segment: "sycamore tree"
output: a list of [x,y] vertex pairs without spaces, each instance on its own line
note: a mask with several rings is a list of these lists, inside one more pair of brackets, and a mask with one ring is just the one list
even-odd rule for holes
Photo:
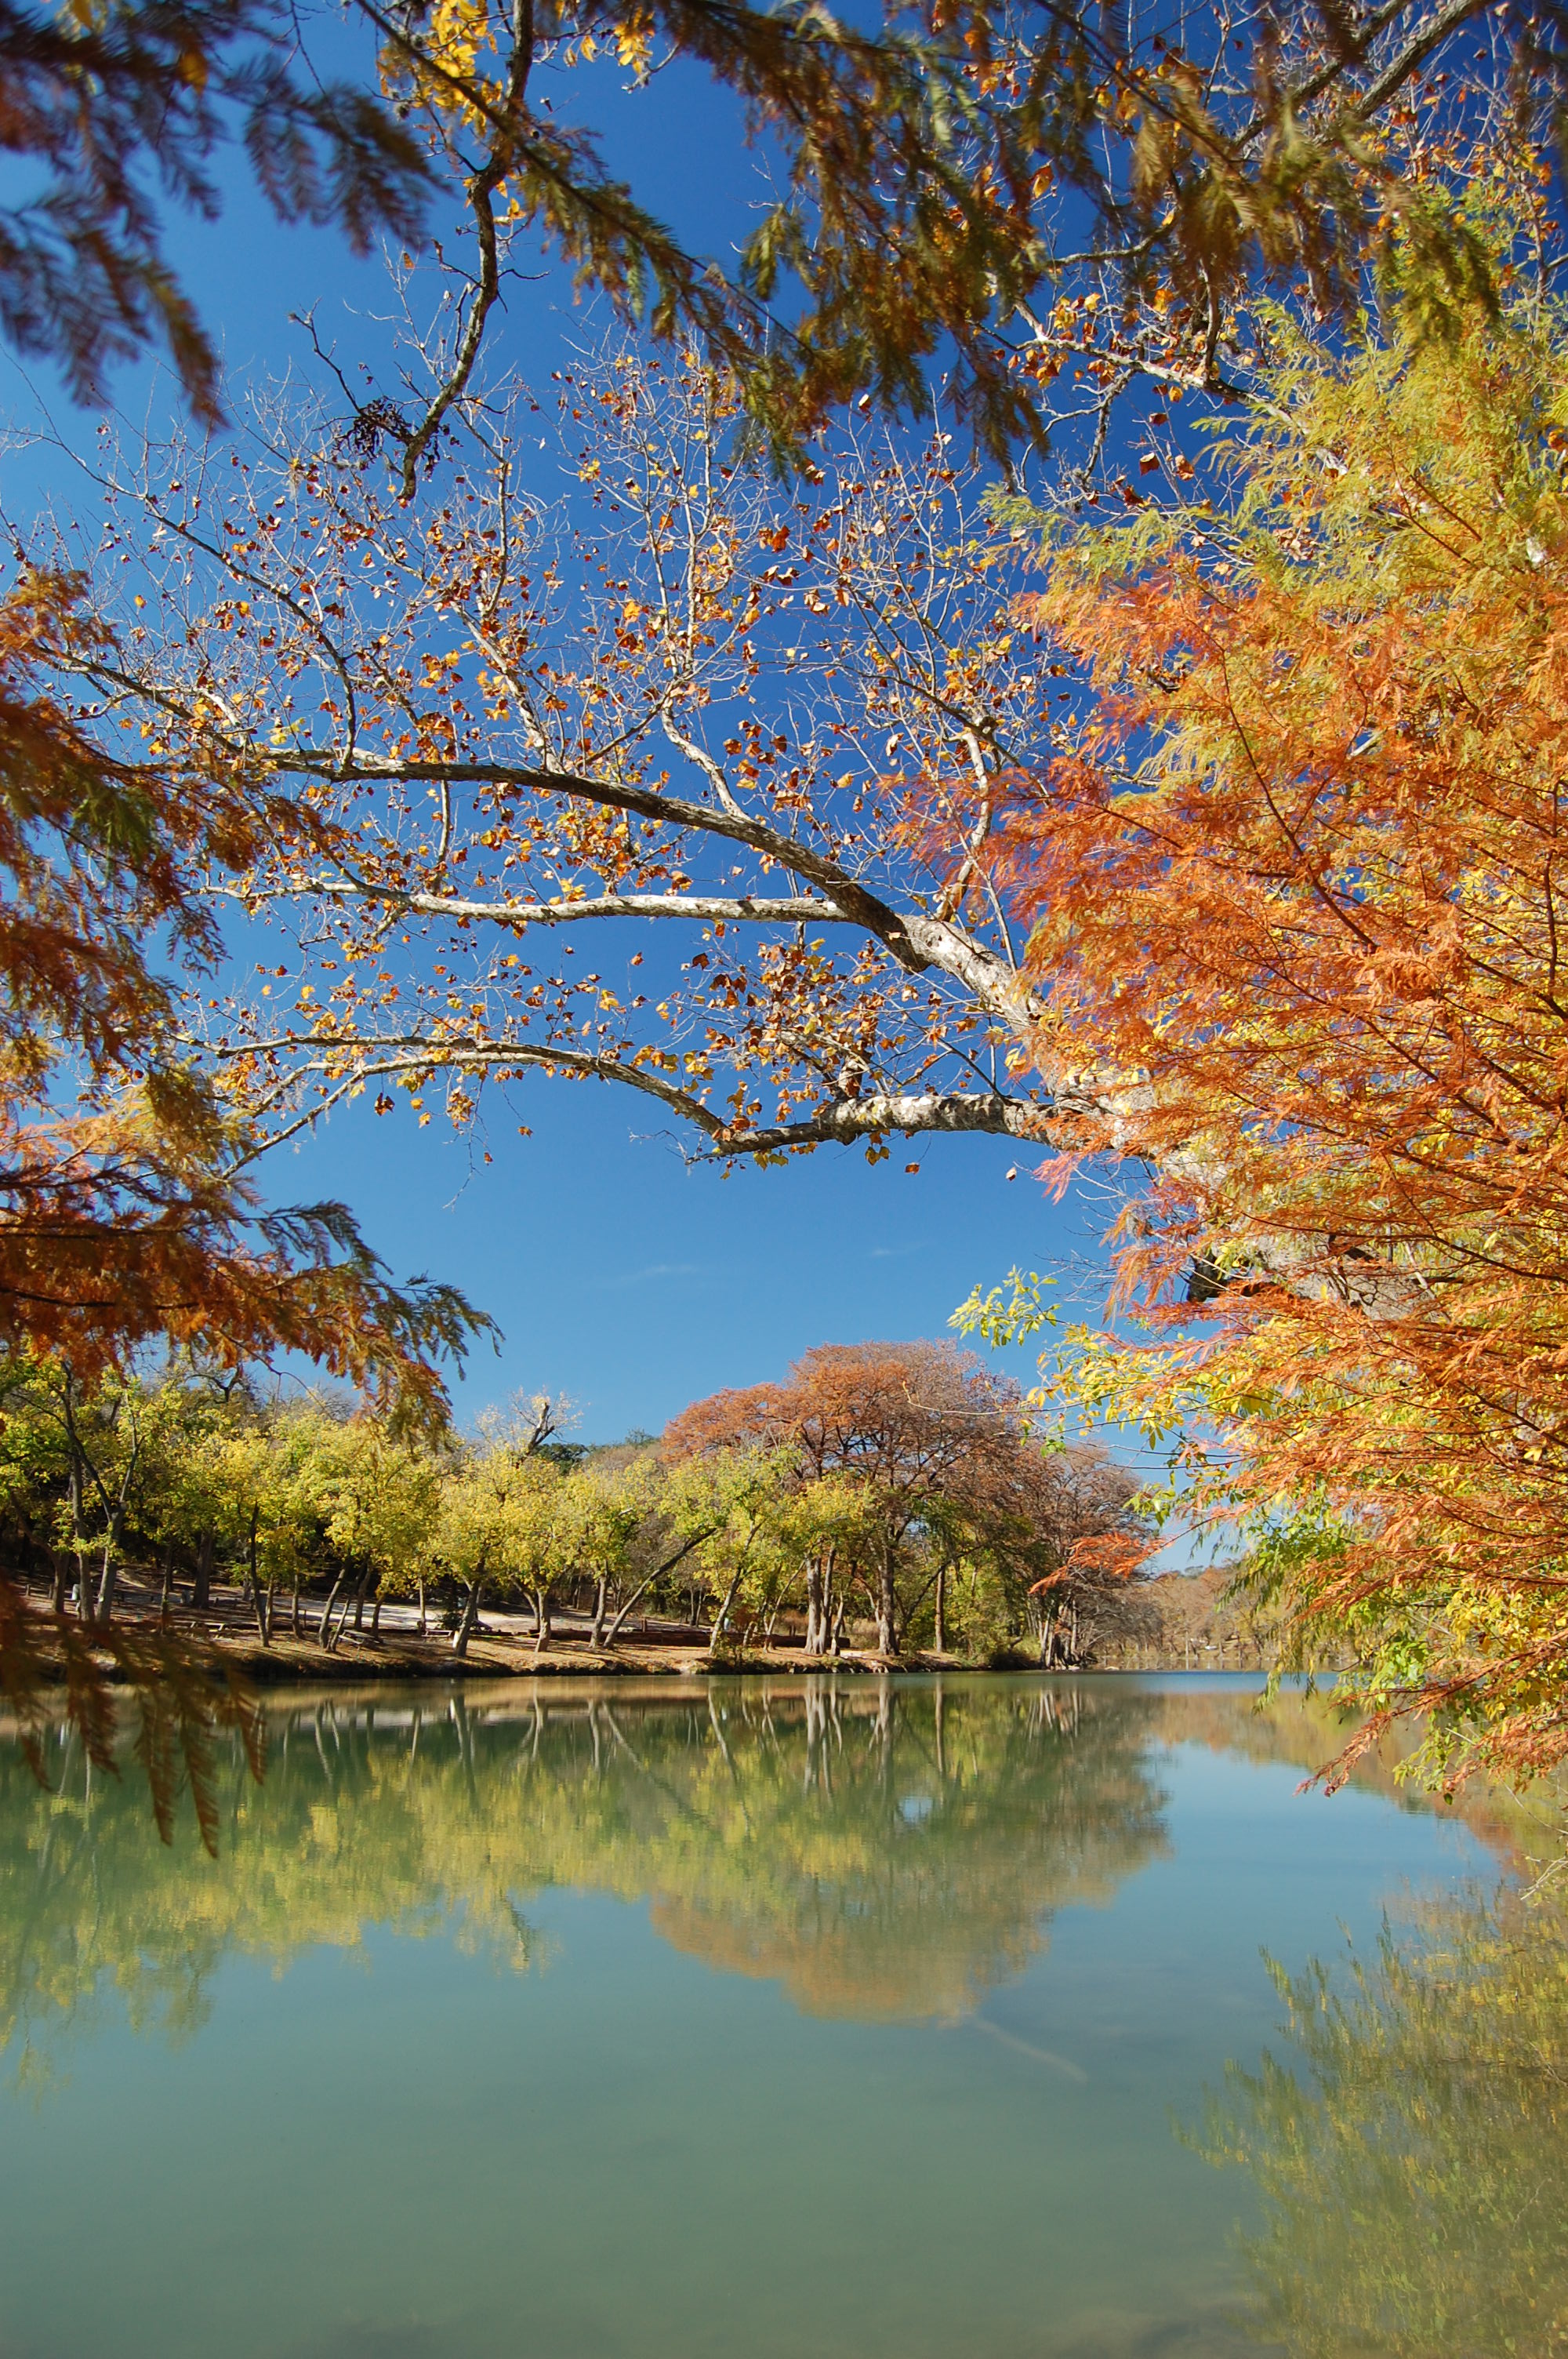
[[[6,148],[23,175],[0,213],[0,330],[19,350],[60,363],[78,397],[99,400],[114,363],[161,346],[197,419],[211,427],[223,407],[211,342],[172,268],[147,179],[200,214],[218,210],[217,153],[237,136],[264,197],[282,217],[335,223],[359,249],[383,230],[416,245],[436,208],[459,201],[473,234],[409,387],[351,397],[342,436],[366,461],[389,449],[398,506],[487,411],[476,364],[508,272],[540,244],[659,339],[692,344],[775,449],[795,451],[842,403],[918,404],[937,352],[952,361],[951,394],[993,454],[1081,424],[1099,458],[1108,405],[1130,381],[1227,393],[1256,357],[1241,313],[1260,271],[1341,305],[1370,258],[1425,254],[1444,299],[1495,299],[1497,274],[1452,206],[1454,171],[1477,136],[1529,182],[1558,99],[1562,45],[1552,12],[1396,5],[1360,21],[1304,6],[1262,22],[1222,10],[1184,47],[1167,26],[1076,10],[892,10],[853,27],[808,6],[491,7],[484,0],[351,5],[359,78],[314,54],[316,12],[211,0],[157,8],[114,0],[99,9],[0,9]],[[16,1067],[4,1116],[8,1192],[0,1209],[0,1325],[90,1354],[100,1341],[212,1326],[225,1353],[302,1348],[358,1380],[462,1343],[460,1304],[389,1288],[339,1207],[261,1217],[244,1174],[255,1149],[161,1027],[168,987],[146,963],[149,940],[211,960],[219,941],[189,871],[244,868],[272,832],[271,766],[235,749],[175,772],[57,706],[49,679],[92,651],[118,669],[70,580],[20,566],[0,624],[0,859],[15,879]],[[773,199],[732,271],[678,240],[602,162],[594,125],[607,71],[660,103],[665,68],[689,63],[713,78],[775,165]],[[860,926],[914,976],[960,968],[990,1022],[1006,979],[963,944],[924,941],[915,915],[846,889],[828,921]],[[739,845],[771,873],[780,830],[755,812]],[[964,729],[983,803],[987,729],[971,710]],[[832,851],[785,889],[832,885]]]
[[[1116,34],[957,23],[959,51],[901,52],[958,141],[932,180],[878,149],[834,194],[797,130],[806,173],[714,314],[635,225],[597,248],[579,164],[533,116],[530,76],[591,63],[599,20],[491,21],[478,6],[404,23],[387,71],[444,154],[463,161],[481,266],[404,404],[378,396],[304,423],[278,410],[221,463],[194,446],[113,477],[103,556],[135,555],[154,600],[27,638],[22,708],[92,777],[114,746],[124,783],[241,814],[233,839],[182,849],[181,884],[279,929],[273,973],[231,1003],[200,1007],[193,985],[157,1061],[111,1057],[101,1127],[65,1138],[45,1109],[22,1210],[57,1200],[82,1230],[80,1268],[108,1267],[128,1234],[137,1255],[209,1242],[189,1276],[88,1294],[79,1276],[73,1339],[104,1331],[112,1300],[150,1323],[203,1318],[224,1254],[266,1300],[224,1300],[225,1344],[278,1336],[286,1279],[316,1322],[283,1339],[310,1347],[334,1310],[343,1355],[368,1332],[365,1290],[381,1278],[322,1210],[275,1234],[245,1226],[244,1172],[254,1147],[373,1089],[429,1092],[466,1122],[492,1085],[539,1071],[613,1080],[711,1154],[982,1129],[1107,1155],[1153,1155],[1178,1185],[1210,1154],[1202,1108],[1163,1084],[1122,1033],[1137,995],[1102,976],[1101,1007],[1076,1024],[1052,943],[1098,871],[1061,874],[1058,780],[1097,769],[1103,791],[1143,785],[1138,726],[1123,726],[1114,602],[1018,603],[1032,549],[1020,510],[981,527],[979,487],[939,430],[924,452],[856,426],[774,487],[735,462],[734,434],[759,427],[787,440],[858,386],[898,400],[918,376],[903,365],[934,331],[955,340],[960,396],[994,445],[1077,416],[1091,443],[1065,503],[1145,515],[1149,476],[1182,484],[1192,439],[1170,428],[1174,396],[1245,391],[1265,436],[1284,416],[1297,527],[1311,539],[1323,477],[1355,493],[1332,445],[1292,441],[1289,321],[1237,306],[1259,258],[1345,316],[1369,240],[1413,292],[1402,316],[1412,366],[1508,341],[1519,251],[1548,238],[1538,156],[1472,70],[1469,10],[1270,28],[1232,86],[1212,58],[1149,39],[1134,71]],[[638,271],[660,289],[655,325],[696,339],[665,375],[632,363],[562,387],[569,474],[595,506],[579,531],[541,492],[530,397],[493,398],[473,374],[501,251],[486,249],[486,218],[543,227],[610,293],[638,303]],[[1107,128],[1130,142],[1121,178],[1092,194],[1123,244],[1064,252],[1033,211],[1094,174],[1058,140],[1078,41],[1109,95],[1074,119],[1091,148]],[[1411,1629],[1358,1586],[1336,1594],[1389,1636],[1378,1692],[1460,1708],[1502,1690],[1472,1677],[1472,1636]],[[806,290],[782,375],[748,362],[738,389],[714,362],[793,268]],[[785,20],[781,56],[824,43],[859,84],[860,124],[914,120],[853,36]],[[1479,159],[1511,174],[1524,210],[1500,253],[1453,196]],[[604,20],[634,77],[659,40],[700,56],[704,15]],[[451,1299],[388,1310],[404,1358],[462,1341]],[[1108,406],[1135,376],[1162,386],[1133,480]],[[1532,98],[1552,103],[1551,27],[1498,23],[1516,61],[1535,43]],[[23,1266],[12,1298],[59,1326],[54,1269]],[[1227,1280],[1238,1223],[1206,1231],[1193,1283]],[[1176,716],[1191,650],[1156,675],[1153,723]],[[1339,1499],[1366,1492],[1309,1460],[1337,1549]],[[636,948],[577,965],[579,942],[619,935]],[[982,218],[1021,158],[1030,194]],[[1288,1262],[1288,1290],[1305,1302],[1319,1279],[1305,1256]],[[885,323],[867,308],[903,288],[912,307]],[[1104,712],[1081,720],[1075,684],[1097,680]],[[149,1153],[147,1123],[196,1134]]]
[[891,1134],[975,1130],[1039,1139],[1073,1080],[1044,1081],[1029,1061],[1037,1008],[1014,916],[990,881],[989,834],[1010,799],[1052,751],[1052,680],[1008,610],[1024,543],[986,528],[979,482],[939,432],[917,451],[846,430],[812,483],[786,487],[722,456],[738,397],[695,359],[670,373],[620,353],[560,386],[554,421],[522,393],[436,495],[406,511],[381,465],[319,419],[276,415],[244,453],[160,452],[111,477],[109,550],[136,549],[156,593],[113,643],[62,650],[59,677],[173,777],[243,775],[271,797],[267,830],[237,873],[211,867],[212,905],[248,916],[254,972],[236,992],[183,1005],[183,1038],[265,1138],[286,1137],[359,1093],[467,1122],[512,1082],[533,1075],[612,1081],[709,1154],[768,1157],[831,1141],[882,1155]]
[[[337,1206],[261,1217],[246,1175],[260,1143],[160,1024],[169,993],[144,951],[168,927],[196,992],[226,894],[333,897],[360,878],[378,989],[433,1002],[332,1039],[301,1085],[456,1075],[458,1095],[524,1061],[629,1079],[729,1151],[938,1127],[1038,1133],[1038,1094],[999,1089],[989,1046],[1027,1015],[1006,914],[971,894],[1001,778],[1030,758],[1027,663],[997,672],[999,632],[974,613],[946,446],[910,470],[845,454],[840,497],[760,506],[716,445],[741,419],[817,471],[804,437],[842,408],[916,402],[937,348],[953,363],[952,395],[993,454],[1083,429],[1074,499],[1137,498],[1126,456],[1106,462],[1108,405],[1134,380],[1154,388],[1142,471],[1184,391],[1228,397],[1254,383],[1261,347],[1242,316],[1260,271],[1342,308],[1375,253],[1399,279],[1419,262],[1435,314],[1497,299],[1500,269],[1454,202],[1455,181],[1480,158],[1525,190],[1521,244],[1547,235],[1538,150],[1559,86],[1555,17],[1484,5],[1215,17],[1184,47],[1169,27],[1077,11],[895,11],[854,29],[810,8],[351,6],[379,91],[321,71],[308,8],[282,19],[243,0],[188,0],[178,9],[0,10],[10,149],[41,177],[0,222],[0,329],[96,398],[112,361],[163,339],[200,421],[220,408],[211,349],[168,264],[142,180],[150,167],[186,204],[214,209],[211,158],[237,128],[265,193],[283,214],[416,237],[422,208],[460,196],[477,241],[405,388],[349,396],[326,440],[282,417],[259,427],[279,474],[221,515],[222,447],[155,459],[141,485],[160,614],[173,591],[185,676],[106,638],[70,577],[22,566],[0,628],[1,856],[50,939],[14,944],[10,968],[35,1016],[6,1127],[16,1183],[0,1211],[0,1306],[35,1340],[215,1327],[225,1352],[303,1348],[358,1381],[464,1340],[457,1301],[390,1288]],[[596,394],[583,469],[648,526],[581,555],[592,596],[561,614],[562,569],[539,550],[526,407],[509,432],[476,365],[507,272],[539,239],[707,379],[669,433]],[[672,235],[601,163],[592,125],[606,72],[651,91],[683,60],[714,76],[779,163],[774,201],[730,276]],[[496,847],[510,928],[563,900],[726,927],[724,952],[682,945],[700,983],[678,1048],[598,1021],[623,991],[442,955],[446,925],[485,927],[464,905]],[[923,818],[936,788],[955,859],[880,872],[911,780]],[[816,664],[829,635],[829,695],[758,701],[743,691],[759,650]],[[288,1103],[301,1041],[270,1029],[260,1046],[284,1071],[234,1077],[243,1113]],[[707,1086],[732,1047],[767,1090]],[[239,641],[280,693],[258,701],[224,642]],[[39,1042],[58,1078],[85,1055],[86,1092],[42,1090]],[[846,639],[796,625],[842,609],[862,627]],[[210,571],[190,594],[159,569],[164,555]],[[59,678],[89,690],[84,712],[55,701]],[[128,554],[123,518],[101,553]],[[765,534],[774,566],[743,563]]]

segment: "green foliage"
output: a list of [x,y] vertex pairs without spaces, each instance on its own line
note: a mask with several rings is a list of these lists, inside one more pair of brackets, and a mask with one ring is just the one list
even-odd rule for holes
[[1008,1273],[1007,1284],[1011,1292],[1007,1295],[997,1286],[982,1296],[978,1286],[952,1315],[949,1323],[963,1335],[978,1334],[994,1349],[1001,1349],[1023,1341],[1057,1323],[1055,1310],[1043,1302],[1044,1292],[1056,1282],[1014,1266]]

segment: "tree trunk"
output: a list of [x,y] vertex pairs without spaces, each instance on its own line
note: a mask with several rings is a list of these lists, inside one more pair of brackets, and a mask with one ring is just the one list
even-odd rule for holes
[[378,1585],[373,1604],[371,1631],[373,1637],[379,1637],[383,1600],[382,1593]]
[[103,1547],[95,1619],[100,1625],[106,1625],[112,1621],[116,1573],[114,1552],[119,1535],[117,1518]]
[[367,1569],[356,1593],[354,1604],[354,1626],[357,1633],[363,1630],[363,1610],[368,1598],[373,1573],[372,1570]]
[[421,1639],[427,1635],[427,1593],[425,1581],[422,1576],[417,1582],[418,1617],[417,1633]]
[[297,1637],[302,1636],[301,1624],[301,1592],[299,1583],[297,1578],[292,1593],[292,1635]]
[[549,1645],[551,1636],[550,1599],[548,1590],[538,1590],[534,1594],[534,1606],[535,1614],[535,1655],[539,1656]]
[[51,1552],[51,1609],[57,1614],[63,1614],[69,1584],[69,1550],[56,1549]]
[[946,1651],[946,1592],[947,1567],[945,1560],[938,1565],[935,1587],[935,1604],[934,1649],[941,1655]]
[[709,1637],[709,1651],[717,1651],[722,1643],[727,1620],[741,1582],[741,1570],[738,1569],[731,1580],[712,1626]]
[[166,1544],[162,1559],[160,1586],[160,1621],[167,1625],[169,1615],[173,1584],[173,1547],[171,1542]]
[[329,1629],[326,1644],[329,1654],[336,1654],[345,1632],[352,1607],[352,1595],[351,1589],[343,1598],[335,1626]]
[[600,1575],[596,1582],[594,1608],[590,1634],[590,1648],[596,1652],[602,1648],[608,1583],[606,1576]]
[[633,1607],[653,1584],[658,1574],[652,1575],[629,1594],[617,1612],[606,1635],[605,1643],[606,1650],[613,1650],[620,1633]]
[[877,1603],[877,1644],[879,1653],[891,1658],[898,1653],[894,1579],[895,1556],[891,1538],[884,1538],[880,1567]]
[[211,1606],[211,1592],[215,1553],[215,1535],[210,1530],[204,1530],[199,1537],[190,1604],[195,1612],[207,1612]]
[[318,1639],[323,1650],[330,1651],[330,1638],[331,1617],[346,1578],[346,1571],[341,1571],[331,1588],[318,1627]]
[[[83,1541],[84,1510],[84,1475],[81,1453],[75,1438],[74,1424],[69,1427],[71,1438],[70,1482],[70,1494],[77,1577],[76,1589],[78,1614],[82,1622],[91,1625],[93,1617],[91,1582],[87,1572]],[[66,1401],[69,1419],[70,1405],[70,1380],[69,1373],[66,1379]]]
[[828,1652],[837,1658],[842,1652],[842,1633],[846,1612],[846,1603],[841,1596],[833,1608]]
[[619,1609],[611,1625],[606,1641],[607,1647],[612,1649],[619,1634],[633,1605],[654,1583],[666,1576],[711,1534],[711,1527],[706,1527],[684,1541],[680,1547],[657,1565],[654,1569],[627,1597]]
[[477,1577],[468,1587],[459,1627],[453,1637],[451,1650],[456,1658],[460,1658],[466,1657],[470,1636],[478,1615],[482,1580]]
[[259,1579],[257,1558],[257,1538],[260,1510],[253,1509],[247,1545],[247,1574],[253,1607],[263,1648],[270,1645],[270,1596],[265,1596]]
[[131,1449],[110,1517],[104,1545],[102,1580],[98,1603],[98,1619],[105,1626],[112,1621],[117,1567],[116,1560],[123,1535],[131,1484],[141,1455],[141,1442],[133,1427]]
[[820,1556],[808,1560],[806,1571],[806,1651],[808,1656],[816,1656],[826,1651],[826,1615],[823,1609],[823,1565]]

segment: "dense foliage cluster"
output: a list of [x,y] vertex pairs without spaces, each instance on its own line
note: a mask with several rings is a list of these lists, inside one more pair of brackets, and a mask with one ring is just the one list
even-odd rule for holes
[[[484,0],[366,0],[278,12],[253,0],[117,0],[53,11],[9,1],[0,12],[1,147],[35,176],[0,212],[0,327],[23,351],[59,359],[78,394],[98,397],[109,365],[150,345],[166,351],[199,415],[222,409],[214,348],[173,266],[149,178],[203,214],[218,211],[217,151],[238,136],[255,182],[282,219],[335,223],[362,251],[378,229],[416,245],[440,208],[455,304],[429,341],[430,387],[412,402],[375,393],[355,402],[357,428],[391,446],[408,498],[460,415],[508,276],[543,249],[657,338],[691,341],[740,385],[757,433],[795,453],[827,414],[855,397],[918,408],[934,369],[993,458],[1072,423],[1087,376],[1091,415],[1145,377],[1222,388],[1247,371],[1246,297],[1260,276],[1342,308],[1369,262],[1396,279],[1412,253],[1429,261],[1449,303],[1490,293],[1493,275],[1454,216],[1444,170],[1479,125],[1519,145],[1553,134],[1561,109],[1565,54],[1559,10],[1482,0],[1462,6],[1217,8],[1190,16],[1068,5],[892,5],[853,21],[801,0],[767,9],[701,0],[559,0],[522,8]],[[605,161],[602,138],[616,99],[655,109],[683,67],[713,85],[736,135],[766,154],[772,185],[736,260],[679,235]],[[1432,98],[1452,82],[1458,96],[1433,122]]]
[[222,1625],[215,1583],[227,1584],[264,1647],[284,1630],[336,1653],[350,1625],[379,1632],[384,1600],[416,1600],[419,1631],[442,1616],[461,1657],[485,1604],[528,1609],[536,1654],[549,1647],[562,1613],[593,1652],[611,1650],[631,1615],[655,1616],[717,1651],[785,1629],[813,1657],[835,1655],[869,1627],[888,1656],[913,1641],[983,1656],[1026,1636],[1042,1659],[1076,1659],[1103,1633],[1137,1618],[1127,1588],[1140,1554],[1130,1478],[1094,1451],[1046,1452],[1019,1426],[1014,1401],[948,1345],[866,1346],[809,1354],[788,1386],[695,1404],[664,1438],[593,1449],[559,1440],[550,1403],[540,1398],[435,1445],[369,1412],[305,1396],[268,1406],[188,1370],[153,1381],[113,1375],[85,1387],[62,1363],[40,1359],[11,1368],[0,1410],[0,1467],[8,1560],[47,1594],[57,1625],[102,1640],[128,1611],[132,1624]]
[[1057,1124],[1057,1179],[1092,1154],[1141,1154],[1158,1178],[1127,1207],[1117,1239],[1119,1291],[1157,1331],[1147,1348],[1085,1336],[1066,1372],[1078,1397],[1179,1443],[1195,1511],[1243,1524],[1257,1583],[1287,1598],[1301,1651],[1350,1643],[1374,1718],[1413,1706],[1432,1715],[1436,1757],[1452,1769],[1477,1755],[1518,1773],[1550,1765],[1568,1747],[1562,1684],[1568,1548],[1564,1462],[1563,845],[1564,320],[1532,299],[1444,349],[1422,343],[1406,321],[1336,355],[1281,329],[1274,404],[1226,454],[1227,496],[1051,551],[1048,583],[1020,608],[1082,671],[1081,719],[1012,822],[1002,861],[1029,915],[1051,1060],[1098,1060],[1106,1103]]

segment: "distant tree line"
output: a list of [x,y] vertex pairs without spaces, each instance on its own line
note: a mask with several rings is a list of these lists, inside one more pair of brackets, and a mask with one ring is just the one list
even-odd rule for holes
[[1141,1626],[1134,1582],[1145,1539],[1131,1506],[1136,1479],[1097,1450],[1052,1448],[1028,1431],[1015,1390],[950,1343],[818,1347],[781,1384],[721,1394],[688,1408],[664,1434],[596,1448],[561,1440],[558,1404],[540,1396],[486,1415],[466,1438],[407,1429],[346,1397],[261,1400],[248,1386],[177,1363],[155,1376],[111,1374],[85,1385],[59,1359],[14,1362],[0,1397],[0,1510],[5,1555],[23,1580],[95,1642],[126,1621],[220,1622],[238,1605],[263,1647],[286,1633],[337,1654],[350,1632],[377,1638],[386,1601],[411,1605],[418,1635],[445,1631],[462,1658],[486,1605],[526,1612],[540,1653],[563,1632],[599,1655],[653,1616],[716,1651],[786,1639],[820,1657],[869,1642],[889,1658],[914,1647],[986,1659],[1026,1645],[1031,1660],[1068,1665]]

